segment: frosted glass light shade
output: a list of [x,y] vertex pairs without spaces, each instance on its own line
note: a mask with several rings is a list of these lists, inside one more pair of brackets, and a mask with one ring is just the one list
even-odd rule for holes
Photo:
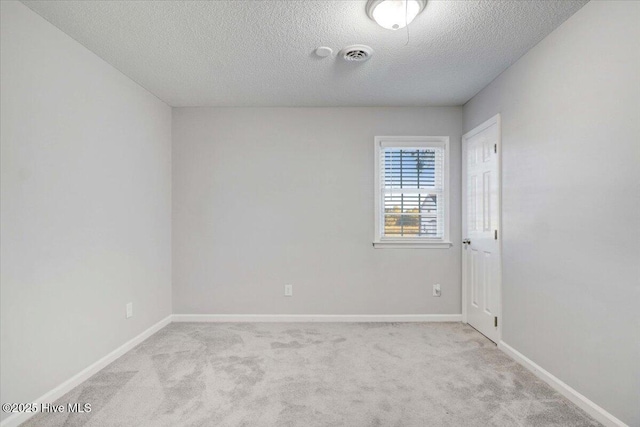
[[369,17],[377,22],[381,26],[386,29],[395,30],[403,28],[414,20],[417,15],[423,10],[426,4],[426,0],[369,0],[367,4],[367,13]]

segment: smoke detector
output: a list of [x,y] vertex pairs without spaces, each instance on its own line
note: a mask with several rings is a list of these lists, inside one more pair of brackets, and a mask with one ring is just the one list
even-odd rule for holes
[[338,56],[342,57],[345,61],[352,62],[363,62],[368,60],[373,54],[373,50],[371,47],[364,45],[352,45],[344,48],[339,52]]
[[315,51],[315,54],[319,57],[324,58],[329,56],[332,55],[333,51],[331,48],[323,46],[320,46],[322,47],[318,47]]

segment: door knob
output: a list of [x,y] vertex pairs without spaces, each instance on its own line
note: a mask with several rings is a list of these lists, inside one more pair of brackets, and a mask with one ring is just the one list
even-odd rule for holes
[[471,244],[471,241],[468,239],[466,239],[462,241],[463,244],[467,244],[467,245]]

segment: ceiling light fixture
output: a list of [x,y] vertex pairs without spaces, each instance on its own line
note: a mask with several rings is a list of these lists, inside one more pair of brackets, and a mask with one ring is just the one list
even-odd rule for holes
[[426,0],[368,0],[366,7],[366,11],[368,16],[384,28],[392,30],[397,30],[406,26],[411,23],[414,19],[426,6]]

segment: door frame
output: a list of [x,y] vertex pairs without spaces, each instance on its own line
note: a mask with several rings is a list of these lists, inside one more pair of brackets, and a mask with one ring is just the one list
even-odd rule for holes
[[[466,175],[467,158],[465,151],[466,141],[477,134],[491,126],[496,124],[498,128],[497,144],[498,194],[498,211],[499,215],[498,228],[498,242],[500,254],[498,262],[499,266],[498,283],[499,300],[498,315],[498,342],[502,340],[503,316],[503,303],[502,264],[503,239],[502,214],[502,133],[501,114],[499,113],[482,123],[463,135],[461,139],[461,146],[462,168],[461,172],[462,188],[461,206],[462,210],[462,238],[467,239],[464,235],[467,223],[467,213],[465,200],[467,188]],[[463,323],[467,324],[467,298],[469,285],[466,272],[467,270],[465,251],[465,246],[461,245],[462,261],[462,318]]]

